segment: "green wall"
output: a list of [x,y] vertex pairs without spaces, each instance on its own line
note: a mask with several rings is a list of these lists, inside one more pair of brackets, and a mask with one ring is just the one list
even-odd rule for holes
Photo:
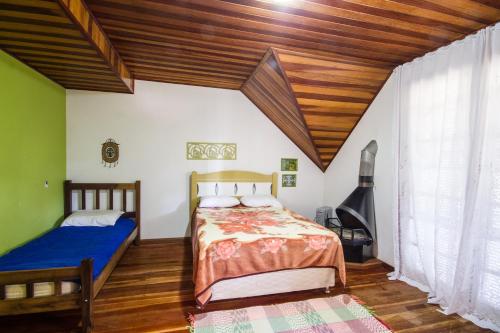
[[[66,173],[65,114],[65,90],[61,87],[7,54],[0,50],[0,254],[26,242],[47,231],[59,221],[63,214],[63,182]],[[43,187],[46,179],[48,183],[48,188]]]

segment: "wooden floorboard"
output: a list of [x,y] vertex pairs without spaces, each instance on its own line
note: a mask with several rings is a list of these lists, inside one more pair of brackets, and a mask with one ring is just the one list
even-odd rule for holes
[[[187,314],[196,312],[193,299],[191,252],[190,244],[180,239],[156,241],[146,241],[140,247],[133,246],[129,249],[97,297],[95,304],[95,333],[187,332]],[[480,328],[458,316],[446,316],[437,311],[437,307],[426,303],[426,295],[417,289],[399,281],[389,281],[385,275],[390,271],[383,266],[372,267],[365,270],[357,269],[347,270],[348,288],[344,289],[337,285],[330,295],[345,293],[353,294],[367,303],[383,321],[387,323],[394,331],[407,333],[422,332],[486,332]],[[72,332],[77,330],[79,315],[74,311],[45,314],[0,317],[0,332],[20,332],[41,333]],[[271,296],[264,296],[241,300],[215,302],[208,305],[206,311],[229,309],[240,307],[294,301],[317,297],[329,297],[322,291],[301,292]]]

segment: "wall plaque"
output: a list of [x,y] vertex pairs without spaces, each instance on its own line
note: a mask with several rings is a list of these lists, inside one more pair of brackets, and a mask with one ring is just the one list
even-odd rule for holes
[[293,172],[298,171],[298,159],[290,158],[282,158],[281,161],[281,171],[291,171]]
[[105,141],[102,145],[101,151],[102,161],[102,162],[106,168],[106,166],[110,167],[114,167],[118,164],[119,154],[119,144],[111,138]]
[[282,187],[296,187],[296,174],[282,174]]
[[236,160],[237,154],[237,145],[234,143],[219,143],[197,142],[187,142],[187,160]]

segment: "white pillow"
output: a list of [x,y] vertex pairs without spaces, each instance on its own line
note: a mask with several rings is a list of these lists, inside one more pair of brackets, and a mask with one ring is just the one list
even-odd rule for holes
[[200,200],[199,207],[202,208],[218,208],[231,207],[236,206],[240,204],[240,202],[236,197],[230,196],[203,196]]
[[245,196],[243,196],[240,200],[242,204],[248,207],[269,207],[283,208],[282,204],[273,196],[269,195],[249,195]]
[[123,211],[109,210],[80,210],[74,212],[63,221],[60,227],[73,226],[95,226],[99,227],[110,226],[114,226],[116,222],[119,218],[124,212]]

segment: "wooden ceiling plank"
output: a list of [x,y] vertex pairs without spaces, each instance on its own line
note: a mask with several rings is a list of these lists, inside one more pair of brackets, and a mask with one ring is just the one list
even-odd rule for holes
[[321,75],[321,77],[335,77],[349,79],[355,79],[361,82],[363,81],[378,82],[383,81],[387,75],[387,73],[380,73],[368,72],[360,70],[356,71],[350,70],[346,70],[330,69],[326,68],[322,70],[317,69],[309,70],[301,70],[289,69],[289,72],[295,76],[304,77],[304,75],[311,76],[317,75]]
[[207,87],[228,89],[235,90],[239,90],[240,86],[240,82],[228,82],[220,80],[213,80],[203,79],[198,77],[184,78],[176,78],[169,75],[168,76],[156,75],[151,75],[139,73],[137,72],[135,76],[137,80],[153,81],[165,83],[180,84]]
[[[430,3],[424,0],[402,1],[383,1],[379,0],[368,3],[362,0],[344,0],[342,1],[360,6],[372,8],[376,10],[384,7],[389,8],[384,12],[393,12],[401,16],[402,20],[409,18],[415,21],[425,22],[429,22],[439,26],[443,24],[451,25],[451,30],[454,30],[453,26],[469,29],[476,29],[481,25],[488,25],[494,22],[482,16],[471,16],[465,11],[456,11],[452,7],[448,8],[438,5]],[[446,1],[441,0],[440,3],[445,3]]]
[[0,17],[15,18],[21,20],[34,20],[44,22],[52,22],[56,24],[63,24],[67,25],[72,23],[70,19],[62,14],[63,12],[60,7],[58,10],[48,11],[41,11],[36,8],[38,7],[21,6],[22,2],[19,2],[15,5],[4,4],[2,0],[0,10]]
[[104,26],[107,30],[110,37],[114,40],[117,36],[128,36],[129,33],[134,33],[135,37],[143,42],[160,41],[164,41],[168,39],[175,39],[189,43],[205,44],[213,47],[217,46],[226,48],[229,46],[234,49],[239,50],[246,50],[252,53],[259,49],[261,55],[270,45],[277,48],[288,47],[299,51],[320,49],[324,53],[328,51],[351,56],[355,55],[366,60],[374,60],[391,64],[400,63],[403,58],[411,57],[422,52],[414,52],[405,54],[400,52],[381,53],[379,47],[369,50],[365,49],[361,45],[356,47],[342,46],[336,43],[330,47],[326,46],[324,40],[325,39],[307,43],[290,40],[281,41],[280,43],[273,41],[273,37],[269,36],[266,40],[261,41],[244,38],[245,33],[241,32],[239,38],[233,37],[221,36],[212,32],[210,38],[206,40],[197,39],[199,32],[188,31],[175,27],[162,26],[162,32],[153,32],[151,27],[143,24],[126,22],[128,24],[118,23],[111,24],[107,19],[102,19]]
[[176,63],[184,65],[203,66],[206,68],[211,67],[237,70],[239,72],[249,72],[249,75],[254,69],[254,67],[249,65],[237,63],[230,61],[225,62],[221,59],[208,59],[201,56],[196,57],[189,55],[170,54],[154,55],[147,51],[143,52],[137,51],[121,51],[123,59],[127,59],[127,63],[136,61],[140,62],[142,61],[146,63],[170,66],[169,65],[173,63]]
[[500,15],[500,4],[497,12],[493,11],[491,7],[486,6],[476,2],[468,1],[465,3],[459,1],[427,0],[393,0],[391,1],[404,4],[419,8],[424,8],[429,11],[438,12],[442,14],[446,14],[446,19],[453,19],[453,17],[459,17],[478,22],[484,25],[488,25],[496,22],[496,15]]
[[127,42],[123,43],[115,40],[115,43],[120,49],[122,56],[130,55],[133,56],[137,55],[138,56],[149,59],[148,56],[155,57],[159,59],[175,59],[175,61],[187,59],[196,60],[202,60],[209,63],[221,64],[228,64],[236,66],[241,66],[245,68],[249,68],[253,71],[255,68],[255,61],[251,59],[240,57],[236,55],[230,56],[226,55],[222,56],[212,52],[206,51],[195,51],[184,48],[164,46],[160,48],[156,46],[146,44],[137,42]]
[[50,69],[63,70],[68,73],[99,74],[108,74],[108,67],[99,67],[84,65],[86,66],[74,66],[74,64],[68,64],[49,62],[45,62],[38,59],[36,60],[29,60],[23,57],[19,57],[20,60],[30,64],[30,66],[40,69]]
[[468,0],[449,0],[445,1],[441,0],[426,0],[425,3],[431,3],[436,6],[439,5],[445,7],[449,12],[460,13],[465,13],[468,15],[472,15],[478,18],[482,18],[490,21],[490,24],[498,21],[498,15],[500,15],[500,3],[496,0],[476,0],[472,1]]
[[[229,78],[241,80],[247,77],[244,75],[237,75],[225,73],[218,71],[217,72],[206,70],[199,70],[191,68],[182,68],[178,66],[169,66],[168,70],[173,72],[190,74],[194,75],[198,75],[211,76],[222,78]],[[154,72],[160,68],[157,66],[148,66],[144,64],[136,65],[130,66],[136,70],[140,71],[145,72],[149,71]]]
[[0,38],[3,39],[15,40],[34,41],[43,42],[47,41],[51,44],[60,45],[66,45],[72,47],[82,48],[89,49],[88,43],[84,39],[80,38],[68,37],[60,37],[48,34],[38,33],[40,32],[28,33],[11,31],[4,29],[0,28]]
[[[390,32],[407,36],[417,36],[425,39],[424,35],[430,35],[442,42],[443,38],[447,39],[442,32],[433,32],[431,27],[420,25],[422,24],[414,24],[396,19],[383,18],[376,16],[344,9],[332,6],[325,6],[318,1],[313,2],[305,1],[297,1],[289,2],[284,6],[277,5],[273,0],[225,0],[223,4],[230,3],[240,5],[239,11],[244,6],[254,9],[255,8],[260,9],[258,13],[262,14],[264,10],[268,10],[276,16],[276,11],[281,15],[293,15],[299,18],[314,18],[318,20],[333,23],[340,23],[348,27],[363,27],[371,30],[383,32]],[[332,1],[325,1],[329,5],[333,2]]]
[[345,61],[345,62],[339,60],[335,58],[335,62],[330,61],[335,57],[330,57],[330,60],[326,60],[322,61],[324,63],[329,63],[328,67],[325,65],[315,63],[308,63],[307,61],[303,61],[303,63],[299,63],[296,59],[301,57],[294,56],[290,57],[284,55],[282,59],[282,63],[286,63],[288,70],[293,71],[301,72],[302,71],[315,71],[328,70],[344,72],[357,72],[368,73],[372,75],[382,74],[387,72],[387,67],[377,67],[373,65],[367,64],[354,64],[350,62]]
[[328,0],[302,1],[291,1],[285,6],[276,5],[273,0],[265,0],[261,1],[251,0],[226,0],[226,2],[245,4],[262,8],[267,5],[267,7],[276,11],[281,11],[299,16],[309,17],[313,16],[320,19],[327,21],[341,22],[348,25],[368,27],[373,30],[388,31],[399,33],[403,35],[424,36],[429,36],[433,39],[435,38],[441,42],[445,39],[456,38],[461,33],[454,31],[460,29],[447,26],[448,29],[444,29],[438,30],[434,29],[436,25],[431,22],[425,24],[412,22],[411,17],[400,18],[394,13],[389,13],[382,10],[377,11],[379,15],[375,14],[375,10],[361,6],[357,6],[357,10],[353,10],[354,5],[346,3],[341,0],[333,1]]
[[80,65],[85,66],[83,65],[89,64],[93,66],[99,66],[105,68],[106,66],[104,62],[100,59],[93,57],[86,56],[82,55],[78,55],[67,53],[63,53],[46,51],[42,51],[34,49],[22,49],[13,47],[9,47],[9,52],[10,52],[20,58],[25,58],[29,60],[34,60],[38,59],[46,61],[54,61],[71,64]]
[[319,148],[320,153],[334,153],[338,151],[338,149],[336,148]]
[[348,135],[348,133],[344,132],[335,132],[319,131],[311,130],[311,134],[313,139],[320,139],[318,140],[324,139],[328,140],[329,139],[345,139]]
[[0,17],[0,29],[7,31],[27,32],[40,34],[41,33],[49,34],[55,36],[66,36],[76,38],[82,38],[80,33],[70,28],[66,28],[58,26],[54,26],[47,24],[33,23],[17,22],[13,20],[5,20]]
[[219,53],[222,55],[240,55],[244,54],[247,58],[256,60],[260,56],[260,52],[254,48],[244,47],[234,47],[220,46],[213,43],[194,40],[192,36],[188,38],[182,38],[170,36],[148,36],[148,40],[144,39],[142,35],[134,32],[121,29],[109,28],[109,34],[114,40],[138,42],[159,47],[167,46],[168,47],[177,46],[180,48],[185,48],[191,50],[197,50],[202,52],[205,50],[209,49],[213,52]]
[[[315,5],[319,3],[325,6],[313,6],[315,10],[323,9],[329,8],[330,11],[346,11],[354,14],[350,15],[363,21],[374,22],[381,22],[388,25],[394,24],[409,30],[414,29],[421,32],[427,32],[439,26],[440,30],[435,32],[439,35],[448,36],[459,34],[466,34],[473,30],[477,29],[477,23],[464,20],[464,24],[458,25],[451,22],[440,21],[406,12],[396,12],[397,3],[392,3],[389,6],[389,1],[380,2],[380,0],[373,0],[359,4],[349,0],[338,0],[333,2],[328,0],[315,0]],[[378,2],[379,6],[369,6]],[[463,26],[468,22],[472,23],[467,26]]]
[[369,103],[360,103],[356,102],[340,101],[333,96],[329,99],[321,99],[301,98],[297,98],[299,105],[304,106],[314,106],[322,108],[336,108],[340,110],[345,109],[343,110],[350,111],[360,111],[365,110]]
[[312,30],[302,30],[281,25],[264,23],[246,19],[242,19],[235,16],[225,16],[215,14],[208,16],[205,12],[194,10],[187,13],[176,6],[164,4],[155,9],[149,8],[145,9],[141,7],[136,11],[121,9],[132,7],[121,4],[113,6],[113,11],[109,10],[100,2],[93,7],[96,12],[100,13],[101,21],[105,27],[109,27],[112,21],[114,26],[119,22],[142,26],[147,25],[149,31],[156,30],[164,35],[164,28],[169,27],[173,30],[181,30],[185,32],[197,33],[202,30],[211,35],[211,40],[215,37],[234,39],[244,39],[248,42],[260,42],[271,43],[275,46],[300,45],[304,49],[316,48],[318,43],[325,49],[329,44],[332,50],[347,48],[356,40],[360,48],[369,51],[377,51],[383,46],[390,49],[391,53],[413,55],[421,53],[423,47],[400,45],[395,43],[364,40],[338,36],[333,41],[331,32],[327,34]]
[[74,51],[82,54],[96,56],[95,50],[89,48],[85,48],[81,47],[76,49],[70,45],[59,45],[59,43],[53,43],[49,44],[42,41],[20,40],[13,39],[7,38],[0,38],[0,44],[3,48],[16,47],[24,47],[28,49],[43,50],[48,50],[60,52],[66,52],[70,53]]
[[361,100],[371,100],[373,97],[373,93],[361,91],[355,91],[350,89],[340,88],[336,88],[316,86],[312,86],[301,84],[294,84],[292,85],[294,92],[295,90],[296,95],[301,94],[309,94],[314,95],[327,96],[332,95],[340,97],[347,97],[358,98]]
[[253,68],[242,68],[241,66],[227,65],[221,64],[217,66],[207,66],[209,63],[201,61],[178,61],[174,63],[165,59],[152,58],[144,59],[138,56],[123,55],[122,57],[130,64],[141,63],[140,66],[150,68],[156,68],[161,70],[165,68],[176,68],[189,69],[197,71],[199,70],[201,73],[208,72],[232,74],[243,74],[242,78],[246,78],[252,72]]
[[[310,100],[315,101],[328,101],[333,99],[337,102],[345,102],[356,103],[360,104],[365,105],[371,102],[372,98],[368,98],[354,97],[346,96],[331,94],[321,94],[311,93],[295,92],[295,96],[299,99],[306,101]],[[308,103],[299,103],[305,105]]]
[[[219,14],[223,16],[223,23],[230,17],[243,20],[252,25],[262,23],[279,26],[283,29],[290,28],[311,32],[320,32],[335,37],[345,37],[367,41],[374,41],[398,44],[402,46],[423,47],[437,47],[434,42],[428,40],[427,36],[420,36],[416,38],[409,36],[408,31],[404,31],[398,34],[388,32],[387,27],[380,26],[376,32],[373,26],[369,29],[349,24],[342,24],[333,19],[323,20],[310,17],[307,12],[302,15],[293,15],[283,11],[269,10],[262,7],[262,3],[256,2],[246,5],[241,0],[236,3],[205,1],[196,5],[191,5],[185,2],[155,3],[154,11],[163,12],[169,15],[176,13],[183,13],[186,17],[190,17],[197,13],[202,13],[201,18],[207,20],[212,16]],[[132,12],[148,12],[143,5],[125,5],[119,0],[112,1],[90,0],[91,6],[102,14],[108,13],[117,8],[127,9]],[[213,24],[213,20],[204,22]],[[249,29],[248,24],[245,28]]]
[[493,8],[498,9],[500,10],[500,3],[497,1],[499,0],[475,0],[473,1],[482,5],[484,5],[484,7],[488,7],[487,9]]
[[341,84],[345,84],[354,85],[360,87],[369,87],[366,89],[375,89],[380,86],[380,84],[384,80],[369,80],[358,78],[353,76],[351,77],[348,76],[332,75],[317,73],[301,72],[289,71],[288,74],[292,83],[296,82],[300,82],[300,79],[305,79],[306,81],[319,82],[324,86],[328,86],[328,82],[335,82]]

